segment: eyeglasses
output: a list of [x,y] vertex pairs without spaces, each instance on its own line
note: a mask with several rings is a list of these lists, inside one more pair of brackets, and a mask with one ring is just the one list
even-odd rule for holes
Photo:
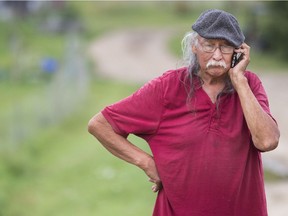
[[207,43],[200,43],[199,41],[199,43],[201,46],[203,51],[208,53],[212,53],[216,51],[217,48],[219,48],[221,52],[221,53],[226,54],[231,54],[233,53],[235,48],[231,46],[227,45],[223,45],[217,46]]

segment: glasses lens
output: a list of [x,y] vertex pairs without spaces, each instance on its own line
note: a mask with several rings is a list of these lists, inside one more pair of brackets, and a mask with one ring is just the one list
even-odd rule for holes
[[234,48],[230,46],[220,46],[221,52],[226,54],[233,53],[234,52]]
[[[201,46],[203,51],[210,53],[211,53],[215,52],[218,47],[214,45],[207,43],[200,43]],[[231,46],[226,45],[222,45],[220,46],[219,47],[220,51],[224,54],[230,54],[234,52],[234,48]]]
[[202,46],[204,51],[207,52],[214,52],[215,50],[215,46],[208,44],[203,44]]

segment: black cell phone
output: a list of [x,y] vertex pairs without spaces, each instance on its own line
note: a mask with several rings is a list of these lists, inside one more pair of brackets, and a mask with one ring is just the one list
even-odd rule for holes
[[238,53],[234,52],[232,56],[231,67],[232,68],[234,68],[239,62],[240,60],[241,62],[242,57],[242,53]]

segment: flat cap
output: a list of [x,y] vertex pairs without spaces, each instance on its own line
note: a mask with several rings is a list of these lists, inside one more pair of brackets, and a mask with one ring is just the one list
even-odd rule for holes
[[238,22],[236,18],[231,14],[227,12],[221,10],[215,9],[211,9],[203,12],[192,26],[192,29],[196,32],[202,37],[208,39],[222,39],[226,40],[232,45],[236,47],[238,47],[244,42],[245,38],[245,37],[241,30]]

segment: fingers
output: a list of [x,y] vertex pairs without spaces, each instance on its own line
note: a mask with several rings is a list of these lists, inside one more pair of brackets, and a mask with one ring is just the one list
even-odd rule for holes
[[250,62],[250,45],[249,47],[246,43],[242,43],[240,47],[236,48],[235,51],[237,53],[241,53],[242,55],[241,54],[241,59],[233,69],[233,71],[240,71],[244,72],[245,71],[247,67]]
[[241,49],[250,49],[250,46],[248,44],[244,43],[243,43],[239,46],[241,47],[236,48],[236,50]]
[[250,54],[250,46],[249,46],[245,43],[244,42],[241,46],[236,49],[235,48],[235,52],[239,53],[243,53],[245,57],[246,56],[249,56]]
[[232,68],[230,68],[229,73],[230,78],[233,86],[234,86],[235,90],[237,91],[242,84],[243,86],[243,83],[246,83],[246,79],[244,74],[248,65],[250,62],[250,47],[245,43],[243,43],[239,48],[235,49],[235,52],[240,53],[242,53],[241,58],[241,60]]
[[154,183],[154,184],[151,188],[153,192],[157,192],[161,190],[163,186],[162,187],[162,182],[159,180],[157,180],[149,179],[150,182]]
[[162,184],[160,185],[153,185],[151,189],[153,189],[151,190],[155,193],[161,190],[162,188]]

